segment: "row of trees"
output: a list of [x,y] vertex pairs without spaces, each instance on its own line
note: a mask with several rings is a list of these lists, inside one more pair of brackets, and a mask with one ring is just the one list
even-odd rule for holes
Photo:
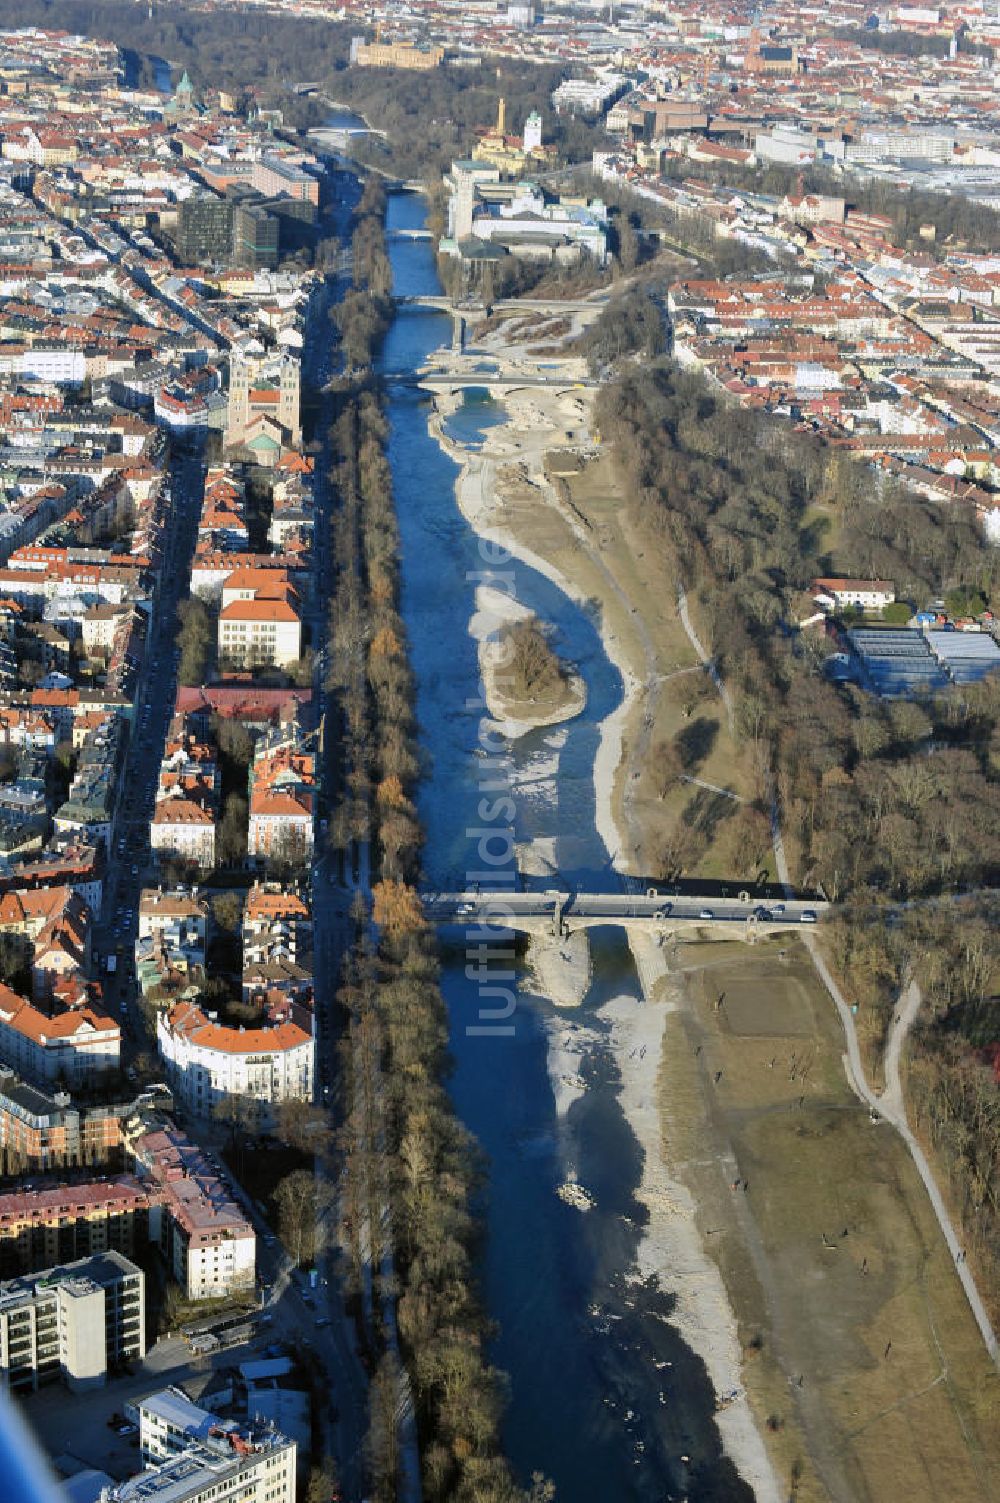
[[380,181],[373,174],[367,180],[356,210],[356,223],[352,239],[352,286],[331,309],[331,316],[339,334],[344,362],[349,371],[366,370],[371,366],[391,321],[393,311],[391,268],[386,250],[383,223],[385,208],[385,193]]
[[[828,678],[822,668],[834,645],[826,636],[789,630],[811,578],[829,572],[894,579],[898,593],[919,602],[957,590],[963,598],[996,598],[998,561],[983,547],[973,512],[961,505],[941,507],[898,489],[879,489],[872,474],[762,414],[740,410],[701,379],[663,361],[641,370],[632,365],[598,399],[601,431],[615,442],[634,524],[647,549],[659,549],[666,575],[682,580],[692,596],[733,699],[736,734],[749,746],[758,777],[757,799],[744,820],[747,859],[761,838],[773,788],[778,794],[792,873],[803,886],[820,882],[833,900],[851,899],[833,935],[835,959],[859,1008],[859,1031],[871,1067],[877,1067],[906,968],[916,965],[922,983],[932,967],[943,1000],[926,1032],[913,1072],[920,1117],[961,1183],[969,1240],[996,1249],[995,1199],[981,1188],[985,1165],[995,1164],[994,1120],[982,1111],[983,1054],[1000,1040],[997,1010],[987,1004],[997,971],[996,939],[983,940],[978,912],[939,895],[996,885],[1000,870],[1000,678],[950,688],[930,699],[885,701]],[[698,859],[691,829],[705,813],[691,803],[679,819],[663,863]],[[942,924],[900,924],[894,899],[946,919],[945,963],[935,957]],[[691,750],[687,728],[683,744],[666,749],[664,779],[679,775]],[[955,1003],[956,965],[948,957],[977,956],[964,971],[962,1005]],[[830,521],[839,534],[835,558],[826,549]]]

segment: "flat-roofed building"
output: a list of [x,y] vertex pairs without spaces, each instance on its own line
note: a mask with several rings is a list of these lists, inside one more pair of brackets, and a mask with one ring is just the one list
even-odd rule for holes
[[73,1391],[102,1385],[110,1369],[145,1356],[144,1274],[140,1268],[113,1250],[0,1285],[0,1369],[9,1390],[21,1393],[36,1390],[41,1384],[61,1377]]
[[36,1173],[84,1164],[107,1164],[121,1149],[120,1118],[123,1107],[101,1104],[76,1106],[65,1091],[46,1091],[20,1079],[12,1070],[0,1068],[0,1173]]
[[275,1431],[217,1421],[204,1438],[192,1440],[180,1454],[171,1455],[106,1492],[106,1503],[294,1503],[296,1476],[296,1444]]
[[215,1414],[192,1402],[180,1388],[171,1386],[154,1393],[141,1400],[138,1405],[141,1456],[144,1464],[161,1461],[184,1452],[193,1441],[201,1441],[207,1438],[211,1430],[226,1428]]

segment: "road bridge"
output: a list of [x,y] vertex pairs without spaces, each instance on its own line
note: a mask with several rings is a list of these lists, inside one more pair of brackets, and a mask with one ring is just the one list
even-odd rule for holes
[[[606,297],[575,299],[537,299],[527,298],[503,299],[491,304],[488,309],[482,304],[472,306],[457,304],[448,296],[428,294],[402,294],[395,297],[396,306],[428,309],[433,311],[460,312],[485,316],[488,312],[514,314],[530,312],[552,316],[580,312],[599,313],[607,301]],[[427,231],[398,229],[390,232],[390,236],[417,238],[431,238]]]
[[433,238],[431,231],[425,228],[396,228],[389,231],[387,238],[391,241],[429,241]]
[[824,916],[830,904],[820,898],[755,898],[748,889],[733,897],[692,893],[670,896],[650,889],[646,894],[552,890],[542,892],[478,891],[422,893],[421,897],[427,917],[437,925],[507,929],[532,934],[564,935],[583,929],[609,925],[631,928],[648,928],[664,934],[700,929],[728,938],[739,938],[752,942],[761,937],[811,925]]
[[452,392],[473,388],[496,392],[508,392],[528,388],[535,388],[567,391],[576,388],[597,387],[600,383],[592,377],[579,377],[556,373],[523,375],[514,374],[506,375],[472,370],[467,374],[435,371],[424,373],[402,373],[387,377],[395,383]]

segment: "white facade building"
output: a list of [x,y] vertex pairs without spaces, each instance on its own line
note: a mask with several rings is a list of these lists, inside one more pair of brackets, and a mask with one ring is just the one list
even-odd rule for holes
[[121,1033],[119,1023],[89,1007],[79,1007],[49,1017],[0,982],[0,1060],[30,1081],[48,1084],[63,1084],[72,1088],[89,1088],[119,1069]]
[[266,1028],[236,1028],[219,1025],[191,1003],[180,1003],[157,1019],[158,1049],[166,1065],[167,1078],[176,1094],[192,1111],[204,1116],[229,1095],[247,1096],[268,1107],[288,1100],[312,1101],[314,1082],[314,1039],[301,1028],[290,1022]]
[[45,1382],[61,1377],[74,1392],[104,1384],[109,1364],[143,1359],[145,1352],[144,1274],[142,1270],[116,1251],[108,1251],[67,1265],[0,1284],[0,1373],[8,1390],[19,1393],[31,1392]]
[[296,1444],[277,1433],[217,1423],[204,1439],[192,1439],[183,1451],[151,1466],[102,1494],[102,1503],[295,1503]]
[[157,802],[150,825],[150,846],[157,855],[173,855],[195,862],[203,868],[213,867],[215,860],[215,818],[209,811],[193,801],[178,794],[162,798]]

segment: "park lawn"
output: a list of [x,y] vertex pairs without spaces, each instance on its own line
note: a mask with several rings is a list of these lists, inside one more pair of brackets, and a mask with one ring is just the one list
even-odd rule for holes
[[841,1060],[843,1041],[833,1007],[797,938],[745,947],[729,943],[680,946],[676,955],[686,974],[687,1005],[669,1018],[659,1082],[665,1153],[697,1196],[706,1249],[717,1259],[738,1318],[747,1388],[776,1463],[789,1483],[798,1471],[796,1503],[832,1498],[871,1503],[984,1503],[1000,1497],[1000,1438],[989,1417],[1000,1396],[997,1376],[989,1361],[922,1185],[902,1142],[885,1123],[875,1126],[847,1087]]

